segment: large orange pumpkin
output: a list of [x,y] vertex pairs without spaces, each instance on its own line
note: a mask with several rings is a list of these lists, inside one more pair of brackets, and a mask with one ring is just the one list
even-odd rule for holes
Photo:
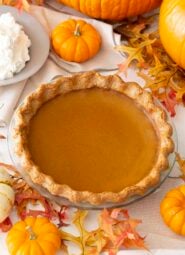
[[109,20],[121,20],[125,18],[142,14],[151,10],[159,6],[162,1],[163,0],[109,0],[60,0],[58,1],[73,8],[91,17],[100,19]]
[[185,185],[180,186],[180,187],[173,189],[167,193],[161,203],[160,208],[161,215],[164,221],[170,228],[172,230],[176,233],[185,236]]
[[177,64],[183,68],[185,68],[185,1],[181,0],[164,0],[161,6],[160,15],[160,22],[159,26],[160,30],[160,37],[163,45],[165,49],[170,56]]

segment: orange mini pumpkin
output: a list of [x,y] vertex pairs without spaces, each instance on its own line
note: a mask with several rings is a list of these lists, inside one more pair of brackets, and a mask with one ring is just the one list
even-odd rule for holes
[[160,210],[162,217],[164,221],[170,228],[172,230],[176,233],[181,235],[185,236],[185,185],[183,185],[168,192],[162,201],[160,206]]
[[82,20],[76,20],[70,19],[70,20],[63,22],[56,26],[56,27],[52,32],[52,44],[55,51],[60,57],[67,61],[76,62],[80,63],[86,61],[96,55],[100,48],[101,44],[101,39],[100,35],[96,29],[90,24]]
[[164,0],[161,6],[160,15],[160,21],[159,25],[160,33],[160,37],[163,45],[165,49],[170,56],[177,64],[183,68],[185,68],[185,17],[184,12],[185,14],[185,1],[179,0]]
[[40,218],[28,217],[23,221],[17,222],[12,228],[9,232],[7,238],[7,243],[8,249],[11,255],[17,255],[21,254],[28,255],[55,255],[61,244],[60,233],[56,226],[52,223],[46,218]]
[[73,8],[85,14],[94,18],[102,19],[107,20],[121,20],[125,18],[142,14],[151,10],[159,6],[162,1],[163,0],[109,0],[59,0],[60,2]]

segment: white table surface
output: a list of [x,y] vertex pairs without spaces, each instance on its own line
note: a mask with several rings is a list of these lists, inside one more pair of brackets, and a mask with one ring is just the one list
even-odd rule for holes
[[[166,180],[158,190],[145,198],[128,206],[127,207],[131,216],[135,218],[141,219],[143,222],[138,229],[145,237],[146,234],[146,241],[148,246],[151,250],[152,254],[159,255],[166,255],[164,254],[173,255],[185,255],[185,237],[182,237],[175,234],[169,229],[166,226],[163,222],[160,216],[159,210],[159,206],[160,202],[164,195],[168,190],[181,184],[183,184],[183,180],[177,179],[167,178]],[[177,132],[178,138],[178,152],[185,157],[185,108],[181,106],[178,106],[176,115],[173,119]],[[0,161],[8,163],[12,163],[9,156],[7,146],[6,140],[0,140]],[[90,229],[96,228],[97,224],[97,211],[90,211],[87,222],[87,228]],[[21,102],[28,93],[36,88],[36,80],[34,77],[27,85],[20,100]],[[1,249],[0,254],[5,255],[9,254],[6,248],[5,242],[6,234],[0,233],[0,247]],[[48,66],[44,66],[40,72],[42,78],[38,81],[38,85],[42,80],[44,76],[44,81],[52,79],[49,75]],[[117,254],[131,255],[150,254],[146,251],[133,251],[135,250],[127,251],[123,250]],[[127,80],[132,81],[138,81],[141,85],[141,80],[135,76],[135,72],[133,70],[129,70]],[[69,249],[73,251],[73,254],[79,254],[75,247],[71,245]],[[176,165],[173,170],[171,175],[178,175],[178,170]],[[0,133],[7,135],[7,128],[1,128]],[[11,216],[14,222],[17,220],[15,213],[14,211]],[[68,228],[72,233],[76,233],[73,227]],[[44,67],[47,71],[44,73]],[[57,253],[62,255],[62,252]]]

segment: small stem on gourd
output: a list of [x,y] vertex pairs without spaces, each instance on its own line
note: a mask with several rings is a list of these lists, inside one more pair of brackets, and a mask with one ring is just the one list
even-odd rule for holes
[[81,36],[80,28],[80,24],[77,24],[74,32],[74,35],[78,37]]
[[34,233],[32,227],[31,226],[27,226],[26,229],[29,233],[30,236],[29,237],[30,240],[36,240],[37,238],[36,234]]

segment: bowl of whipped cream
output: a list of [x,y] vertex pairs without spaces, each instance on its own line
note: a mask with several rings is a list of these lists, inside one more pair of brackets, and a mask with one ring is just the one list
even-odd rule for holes
[[1,6],[0,9],[0,86],[14,84],[27,79],[38,71],[42,66],[45,62],[48,56],[50,47],[50,42],[49,37],[39,22],[32,16],[24,11],[20,11],[13,7],[7,6]]

